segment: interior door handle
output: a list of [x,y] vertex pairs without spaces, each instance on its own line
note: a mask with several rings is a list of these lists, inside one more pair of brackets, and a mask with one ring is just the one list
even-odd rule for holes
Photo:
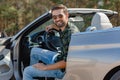
[[5,57],[4,56],[2,53],[0,56],[0,60],[1,60]]

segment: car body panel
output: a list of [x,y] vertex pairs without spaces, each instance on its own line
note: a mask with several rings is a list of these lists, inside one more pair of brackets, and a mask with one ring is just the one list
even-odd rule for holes
[[67,62],[67,71],[68,75],[67,80],[71,78],[72,80],[74,77],[74,80],[103,80],[105,76],[108,72],[109,71],[116,67],[120,65],[120,46],[120,38],[119,36],[120,32],[120,28],[116,28],[116,29],[107,30],[91,32],[87,32],[75,34],[72,36],[69,50]]
[[21,70],[24,69],[20,67],[23,65],[19,65],[17,64],[21,62],[20,61],[19,57],[20,59],[19,54],[19,44],[20,38],[16,39],[18,40],[14,40],[14,44],[15,42],[13,49],[13,53],[17,53],[13,55],[13,62],[14,66],[13,64],[14,70],[14,72],[15,80],[22,80],[21,75]]

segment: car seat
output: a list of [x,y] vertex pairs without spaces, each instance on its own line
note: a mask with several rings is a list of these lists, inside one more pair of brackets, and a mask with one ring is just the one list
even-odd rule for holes
[[101,12],[97,12],[93,17],[91,22],[91,26],[92,26],[96,27],[96,30],[103,30],[107,29],[112,28],[112,24],[111,24],[109,19],[106,14],[105,14]]

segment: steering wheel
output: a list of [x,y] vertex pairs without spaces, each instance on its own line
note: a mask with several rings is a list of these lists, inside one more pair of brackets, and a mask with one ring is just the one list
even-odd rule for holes
[[53,28],[51,29],[46,32],[45,31],[44,37],[44,41],[46,46],[49,50],[56,51],[61,51],[62,43],[60,33],[61,32]]

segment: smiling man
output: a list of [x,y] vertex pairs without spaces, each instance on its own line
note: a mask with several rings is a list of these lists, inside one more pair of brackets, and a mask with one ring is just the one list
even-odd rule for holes
[[[58,29],[61,30],[61,35],[60,33],[62,40],[63,46],[61,50],[61,52],[57,57],[56,61],[53,62],[53,58],[56,54],[56,52],[50,51],[45,49],[39,48],[33,48],[31,51],[31,59],[30,63],[31,65],[25,68],[24,71],[23,76],[23,80],[33,80],[33,77],[48,77],[63,78],[64,74],[65,74],[66,62],[67,55],[69,43],[71,38],[71,34],[74,33],[79,32],[79,30],[73,25],[68,22],[68,18],[69,16],[66,6],[65,6],[61,4],[58,5],[53,7],[51,10],[53,21],[54,23],[46,28],[47,29],[48,29],[47,31],[52,28]],[[41,61],[45,63],[46,64],[40,63],[38,62]]]

